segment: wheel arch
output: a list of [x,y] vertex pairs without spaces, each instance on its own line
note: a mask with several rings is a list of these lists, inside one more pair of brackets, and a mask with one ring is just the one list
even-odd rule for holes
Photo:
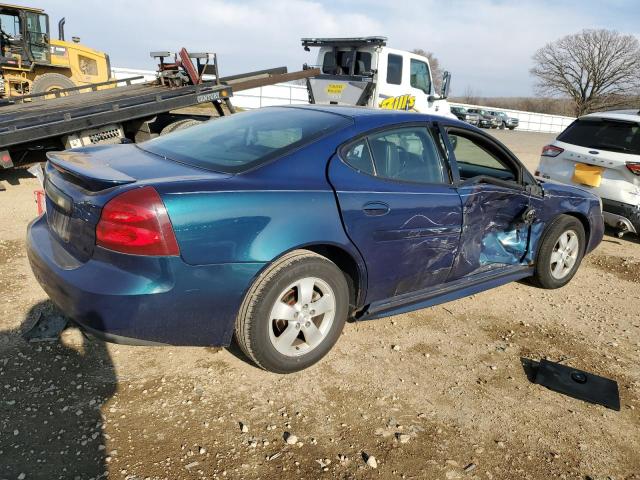
[[549,221],[545,225],[535,246],[535,258],[536,263],[538,258],[540,249],[543,243],[543,241],[547,235],[552,225],[560,216],[564,215],[572,217],[578,220],[583,226],[585,233],[585,250],[588,247],[591,233],[591,227],[587,216],[580,212],[574,211],[566,211],[558,213]]
[[361,258],[355,258],[355,251],[353,254],[343,247],[335,244],[325,243],[318,243],[301,246],[297,248],[308,250],[323,256],[335,263],[346,276],[349,287],[350,304],[352,310],[359,308],[365,297],[367,282],[366,268]]
[[563,212],[564,215],[571,216],[579,220],[583,226],[585,234],[585,248],[586,250],[590,242],[591,234],[591,226],[589,220],[587,216],[580,212],[575,211]]

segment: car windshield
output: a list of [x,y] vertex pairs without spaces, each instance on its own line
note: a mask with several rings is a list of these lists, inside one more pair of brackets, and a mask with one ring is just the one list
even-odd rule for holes
[[640,155],[640,126],[638,123],[614,119],[587,119],[578,119],[566,129],[558,138],[559,141],[588,148],[599,149],[629,154]]
[[200,125],[177,131],[169,135],[159,137],[140,144],[141,149],[180,162],[214,171],[228,173],[238,173],[268,161],[350,123],[350,119],[340,115],[314,110],[276,107],[244,112],[206,122]]

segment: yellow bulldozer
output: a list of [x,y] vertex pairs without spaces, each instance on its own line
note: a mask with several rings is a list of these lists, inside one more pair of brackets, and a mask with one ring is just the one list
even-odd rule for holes
[[64,34],[64,17],[58,24],[59,36],[58,40],[50,39],[49,16],[41,9],[0,3],[0,98],[43,93],[109,81],[111,74],[108,55],[82,45],[79,38],[73,37],[71,42],[65,41]]

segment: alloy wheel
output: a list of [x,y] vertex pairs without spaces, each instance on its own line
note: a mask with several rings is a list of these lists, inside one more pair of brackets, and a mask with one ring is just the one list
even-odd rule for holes
[[580,250],[580,245],[578,236],[576,232],[572,230],[567,230],[560,235],[554,247],[550,257],[551,274],[556,280],[561,280],[567,276],[572,270],[577,260]]
[[305,277],[291,284],[281,292],[271,310],[269,321],[269,337],[273,346],[279,353],[291,357],[299,356],[308,353],[322,343],[329,332],[334,320],[336,308],[336,299],[333,291],[326,281],[314,277]]

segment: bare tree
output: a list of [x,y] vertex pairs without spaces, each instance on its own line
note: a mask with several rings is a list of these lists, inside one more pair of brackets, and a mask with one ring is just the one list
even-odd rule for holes
[[442,80],[443,70],[440,65],[439,61],[432,52],[428,52],[422,49],[413,49],[412,53],[426,57],[429,61],[429,63],[434,84],[435,92],[439,92],[441,87]]
[[473,105],[477,105],[481,103],[480,96],[481,98],[481,92],[474,90],[471,86],[467,86],[461,98],[461,102],[466,104]]
[[533,55],[534,67],[529,71],[538,79],[537,88],[540,93],[555,96],[567,96],[572,99],[575,107],[575,114],[579,115],[628,103],[630,95],[636,95],[640,85],[640,43],[635,36],[621,34],[615,31],[601,29],[599,30],[583,30],[582,32],[564,37],[541,48]]

